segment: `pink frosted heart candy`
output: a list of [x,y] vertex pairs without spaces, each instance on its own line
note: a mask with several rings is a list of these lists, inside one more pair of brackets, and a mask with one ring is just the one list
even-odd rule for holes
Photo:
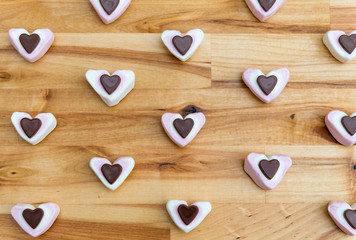
[[288,68],[280,68],[282,69],[275,70],[269,73],[265,76],[261,70],[257,69],[248,69],[243,73],[242,78],[245,83],[254,94],[257,97],[263,102],[268,103],[272,101],[279,96],[287,84],[289,79],[290,74]]
[[111,75],[105,70],[88,70],[86,74],[86,78],[89,83],[97,93],[108,106],[112,106],[116,105],[134,88],[135,82],[135,75],[133,71],[127,70],[117,70]]
[[184,119],[180,114],[166,113],[162,115],[161,122],[164,129],[167,134],[171,139],[174,143],[181,147],[185,146],[194,139],[204,125],[206,120],[204,114],[200,112],[187,115]]
[[266,20],[275,14],[282,6],[285,2],[287,0],[245,0],[250,10],[254,15],[254,16],[262,22]]
[[22,229],[27,233],[33,237],[39,236],[46,232],[53,224],[59,214],[60,210],[59,206],[54,203],[50,202],[39,205],[37,209],[33,206],[29,204],[20,203],[14,206],[11,210],[11,215]]
[[90,160],[90,166],[93,171],[98,177],[104,185],[112,191],[116,189],[123,183],[134,168],[135,162],[133,158],[129,157],[120,157],[112,164],[108,159],[95,157]]
[[268,158],[265,154],[251,153],[246,157],[244,164],[244,169],[246,173],[250,176],[255,183],[263,189],[267,190],[271,190],[275,188],[282,180],[285,174],[292,164],[292,161],[290,157],[286,155],[273,155]]
[[28,142],[33,145],[35,145],[42,141],[42,140],[54,130],[57,125],[57,121],[53,114],[49,113],[42,113],[38,114],[35,118],[32,118],[30,114],[22,112],[14,112],[11,117],[11,120],[16,130],[21,137]]
[[101,19],[105,24],[109,24],[113,22],[121,16],[126,10],[129,6],[131,2],[131,0],[89,0]]
[[162,33],[161,38],[163,42],[171,53],[176,57],[182,61],[185,61],[189,59],[194,53],[198,48],[202,42],[204,38],[204,32],[199,29],[189,30],[186,34],[182,34],[180,31],[173,30],[169,30],[165,31]]
[[350,205],[345,202],[337,201],[331,201],[328,206],[328,210],[329,214],[337,226],[343,231],[347,234],[352,235],[352,236],[356,235],[356,214],[355,210],[356,208],[356,204],[353,204],[350,208]]
[[356,142],[356,113],[353,113],[353,114],[349,116],[345,113],[341,111],[332,111],[328,113],[328,114],[325,118],[325,123],[329,131],[336,140],[341,144],[347,146],[351,146],[355,144]]
[[337,30],[335,31],[329,31],[324,35],[323,40],[324,43],[329,50],[332,55],[338,60],[343,63],[349,62],[350,61],[356,57],[356,49],[355,51],[356,43],[356,31],[352,31],[349,35],[347,35],[342,31]]
[[202,201],[193,203],[192,205],[188,206],[187,202],[182,200],[171,200],[167,202],[166,208],[170,216],[174,222],[181,230],[185,232],[189,232],[198,226],[205,218],[210,212],[212,208],[210,202]]
[[40,59],[50,48],[54,41],[54,34],[48,29],[37,29],[30,35],[26,30],[21,28],[17,29],[14,28],[9,30],[8,34],[11,43],[14,47],[24,58],[30,62],[34,62]]

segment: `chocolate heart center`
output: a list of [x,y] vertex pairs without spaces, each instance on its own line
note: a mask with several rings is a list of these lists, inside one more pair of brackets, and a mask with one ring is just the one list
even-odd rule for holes
[[259,167],[262,172],[265,176],[267,178],[270,180],[274,177],[278,170],[280,166],[280,162],[278,160],[274,159],[269,161],[267,160],[261,160],[259,163]]
[[266,12],[273,6],[276,1],[277,0],[258,0],[258,2],[259,2],[261,6],[265,11]]
[[188,225],[194,220],[197,215],[199,211],[199,209],[197,206],[193,205],[189,206],[182,204],[178,206],[178,212],[183,222],[187,225]]
[[267,77],[263,75],[262,75],[257,78],[257,82],[262,91],[267,95],[268,95],[272,92],[276,85],[278,80],[276,76],[272,75],[272,76]]
[[112,184],[117,180],[120,175],[122,171],[122,166],[118,164],[111,165],[109,164],[104,164],[101,168],[101,170],[106,180],[111,184]]
[[100,2],[103,8],[108,15],[110,15],[117,7],[120,1],[121,0],[100,0]]
[[356,34],[352,34],[351,36],[343,35],[339,37],[339,42],[340,44],[344,49],[346,51],[350,54],[352,54],[356,47]]
[[110,95],[117,89],[121,82],[121,78],[117,75],[110,76],[105,74],[101,76],[100,81],[102,85],[106,92]]
[[25,209],[22,214],[25,220],[31,227],[31,228],[35,229],[39,224],[43,217],[44,213],[44,211],[40,208],[38,208],[33,210],[29,209]]
[[190,48],[192,44],[193,40],[194,39],[190,36],[188,35],[183,37],[179,36],[175,36],[172,40],[173,44],[180,54],[185,55]]
[[352,117],[346,116],[344,117],[343,117],[341,121],[342,123],[342,124],[348,133],[352,136],[356,133],[356,116],[351,118]]
[[19,40],[21,44],[26,51],[29,54],[33,52],[39,43],[40,42],[40,38],[38,34],[34,34],[30,35],[24,33],[20,35]]
[[40,128],[42,124],[41,120],[37,118],[31,119],[27,118],[23,118],[20,122],[20,124],[24,132],[27,136],[27,137],[32,138],[37,132]]
[[182,138],[186,138],[191,131],[194,125],[194,121],[190,118],[188,118],[184,120],[182,119],[178,119],[174,120],[173,124],[175,128],[179,134]]
[[349,210],[351,209],[344,211],[344,216],[347,221],[352,228],[356,229],[356,211],[354,210]]

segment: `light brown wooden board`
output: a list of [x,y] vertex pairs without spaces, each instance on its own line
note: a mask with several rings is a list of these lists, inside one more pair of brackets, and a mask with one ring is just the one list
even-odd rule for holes
[[[338,109],[351,113],[356,111],[356,61],[342,65],[332,57],[321,41],[323,35],[328,29],[356,30],[356,2],[352,0],[289,0],[277,14],[265,23],[258,22],[250,12],[243,0],[196,0],[192,1],[150,0],[134,0],[125,14],[117,21],[109,25],[103,24],[87,0],[49,0],[45,1],[25,0],[1,0],[0,5],[0,169],[0,239],[30,239],[15,222],[9,213],[12,206],[19,202],[36,204],[49,201],[57,202],[61,208],[60,216],[51,229],[38,239],[253,239],[349,239],[336,226],[327,214],[327,204],[331,200],[355,201],[355,147],[348,148],[338,145],[325,128],[323,119],[330,110]],[[269,154],[282,153],[292,156],[293,165],[279,186],[272,191],[265,191],[256,186],[243,171],[243,160],[250,151]],[[111,72],[118,69],[132,69],[136,74],[136,88],[116,107],[110,108],[105,105],[85,80],[85,72],[89,69],[106,69]],[[166,112],[178,112],[191,103],[203,109],[208,122],[194,141],[184,149],[177,148],[165,134],[160,124],[160,116]],[[268,105],[258,101],[242,82],[241,75],[247,67],[256,67],[266,72],[281,67],[288,67],[291,72],[290,82],[278,99]],[[12,27],[21,27],[31,30],[48,27],[55,33],[55,43],[43,59],[33,64],[27,62],[12,48],[6,33]],[[40,145],[31,146],[20,138],[11,124],[10,117],[13,111],[23,111],[31,113],[50,112],[57,116],[58,126]],[[135,169],[122,186],[113,192],[105,188],[89,168],[89,160],[96,155],[113,160],[124,155],[132,156],[136,162]],[[170,219],[164,205],[171,199],[184,199],[191,203],[198,200],[206,200],[212,202],[213,210],[198,228],[187,234],[180,231]],[[206,38],[191,60],[182,64],[166,50],[160,39],[160,32],[170,29],[185,31],[201,27],[206,33]]]

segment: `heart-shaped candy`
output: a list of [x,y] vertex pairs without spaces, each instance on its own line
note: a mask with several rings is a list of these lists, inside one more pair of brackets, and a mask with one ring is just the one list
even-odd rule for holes
[[334,57],[338,60],[343,63],[349,62],[350,61],[356,57],[356,31],[351,32],[348,36],[342,31],[337,30],[335,31],[329,31],[324,35],[323,40],[324,43]]
[[328,210],[329,214],[337,226],[343,231],[347,234],[352,235],[356,235],[356,203],[351,206],[345,202],[337,201],[331,201],[328,206]]
[[42,141],[48,134],[54,130],[57,124],[56,119],[53,114],[49,113],[41,113],[36,116],[33,120],[31,116],[27,113],[19,112],[14,112],[11,117],[11,120],[15,128],[21,137],[28,142],[33,145],[35,145]]
[[58,216],[60,211],[60,209],[58,205],[54,203],[48,202],[50,203],[45,203],[40,205],[36,208],[29,204],[20,203],[14,206],[11,210],[11,215],[22,229],[27,233],[33,237],[36,237],[44,233],[51,227]]
[[117,70],[111,75],[105,70],[88,70],[86,74],[86,78],[89,83],[97,93],[108,106],[112,106],[116,105],[134,88],[135,82],[135,73],[129,70]]
[[244,168],[245,172],[250,176],[255,183],[263,189],[270,190],[276,187],[282,180],[285,174],[292,164],[292,161],[290,157],[286,155],[274,155],[267,158],[267,156],[263,154],[254,153],[250,153],[245,159]]
[[163,42],[171,53],[175,56],[182,61],[185,61],[189,59],[194,53],[200,45],[202,42],[204,38],[204,33],[202,30],[198,29],[193,29],[195,30],[191,30],[185,34],[182,34],[181,32],[173,30],[168,30],[163,32],[161,36],[161,38]]
[[263,102],[268,103],[272,101],[279,96],[287,84],[289,79],[290,74],[288,68],[280,68],[282,69],[275,70],[269,73],[265,76],[263,72],[258,69],[248,69],[243,73],[242,78],[245,83],[254,94],[256,96]]
[[349,116],[345,113],[341,111],[332,111],[328,113],[328,114],[325,118],[325,123],[329,131],[336,140],[341,144],[347,146],[351,146],[355,144],[356,142],[356,113],[353,113],[353,114]]
[[163,127],[165,131],[174,143],[181,147],[183,147],[193,140],[198,133],[204,125],[206,120],[204,114],[200,112],[187,115],[184,119],[180,114],[166,113],[162,116],[161,121]]
[[186,201],[180,200],[171,200],[167,202],[166,208],[170,216],[174,222],[181,230],[185,232],[189,232],[198,226],[210,212],[212,207],[210,203],[205,201],[196,202],[189,206]]
[[91,3],[101,19],[105,24],[109,24],[113,22],[121,16],[126,10],[129,6],[131,2],[131,0],[90,0]]
[[108,159],[95,157],[90,160],[90,167],[106,187],[113,191],[119,187],[125,180],[134,168],[135,162],[133,158],[129,157],[123,157],[119,158],[112,164]]
[[254,16],[262,22],[266,20],[275,14],[282,6],[285,2],[287,0],[245,0],[250,10],[254,15]]
[[11,43],[14,47],[24,58],[30,62],[34,62],[40,59],[50,48],[54,41],[54,34],[48,29],[37,29],[30,35],[26,30],[21,28],[17,29],[14,28],[9,30],[8,34]]

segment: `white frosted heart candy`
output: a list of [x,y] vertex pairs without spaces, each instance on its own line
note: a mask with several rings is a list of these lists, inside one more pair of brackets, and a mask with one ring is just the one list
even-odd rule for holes
[[347,234],[352,235],[352,236],[356,235],[356,203],[351,206],[345,202],[337,201],[331,201],[328,206],[328,210],[329,214],[337,226],[343,231]]
[[289,79],[290,74],[288,68],[280,68],[282,69],[275,70],[271,72],[266,75],[258,69],[247,69],[243,74],[242,78],[245,83],[254,94],[257,97],[263,102],[268,103],[272,101],[278,97],[281,93],[287,84]]
[[174,143],[181,147],[185,146],[194,139],[204,125],[206,120],[204,115],[201,111],[197,113],[188,114],[184,119],[180,114],[168,113],[163,114],[161,118],[161,122],[164,129],[167,134]]
[[46,203],[40,205],[36,208],[30,204],[20,203],[14,206],[11,210],[11,215],[22,229],[27,233],[33,237],[39,236],[46,232],[51,227],[58,216],[60,211],[59,206],[54,203],[50,202]]
[[90,0],[91,3],[94,8],[101,19],[105,24],[109,24],[113,22],[117,19],[126,11],[129,6],[131,2],[131,0]]
[[343,63],[349,62],[350,61],[356,57],[356,49],[355,51],[356,43],[356,31],[352,31],[349,35],[347,35],[342,31],[337,30],[335,31],[329,31],[324,35],[323,40],[324,43],[334,57],[338,60]]
[[282,180],[285,174],[292,164],[292,161],[290,157],[286,155],[273,155],[269,157],[263,154],[254,153],[250,153],[246,158],[244,164],[244,169],[246,173],[250,176],[255,183],[263,189],[267,190],[271,190],[275,188]]
[[39,113],[36,117],[32,119],[31,115],[27,113],[21,112],[14,112],[11,117],[12,122],[19,135],[25,140],[31,144],[35,145],[42,141],[46,136],[54,130],[57,124],[56,119],[53,114],[49,113]]
[[245,0],[250,10],[254,15],[254,16],[262,22],[266,20],[275,14],[282,6],[285,2],[287,0]]
[[135,162],[133,158],[129,157],[120,157],[112,164],[108,159],[95,157],[90,160],[90,167],[102,182],[105,186],[111,190],[117,189],[125,180],[131,172],[135,166]]
[[202,42],[204,38],[204,33],[202,30],[198,29],[194,29],[187,32],[187,33],[183,34],[179,31],[173,30],[167,30],[162,33],[161,38],[163,42],[171,53],[176,57],[182,61],[185,61],[189,59],[194,53],[198,48]]
[[355,144],[356,142],[356,113],[353,113],[353,114],[349,116],[345,113],[341,111],[332,111],[328,113],[328,114],[325,118],[325,123],[329,131],[336,140],[341,144],[347,146],[351,146]]
[[52,31],[48,29],[37,29],[30,35],[27,30],[20,28],[13,28],[8,31],[9,38],[11,43],[14,47],[19,53],[23,57],[30,62],[34,62],[38,60],[43,57],[45,53],[49,50],[54,41],[54,35]]
[[189,232],[198,226],[205,218],[210,212],[212,208],[210,202],[202,201],[196,202],[189,206],[186,201],[180,200],[171,200],[167,202],[166,208],[170,216],[174,222],[181,230],[185,232]]
[[86,78],[89,83],[97,93],[108,106],[112,106],[116,105],[134,88],[135,82],[135,75],[133,71],[127,70],[117,70],[111,75],[105,70],[88,70],[86,74]]

